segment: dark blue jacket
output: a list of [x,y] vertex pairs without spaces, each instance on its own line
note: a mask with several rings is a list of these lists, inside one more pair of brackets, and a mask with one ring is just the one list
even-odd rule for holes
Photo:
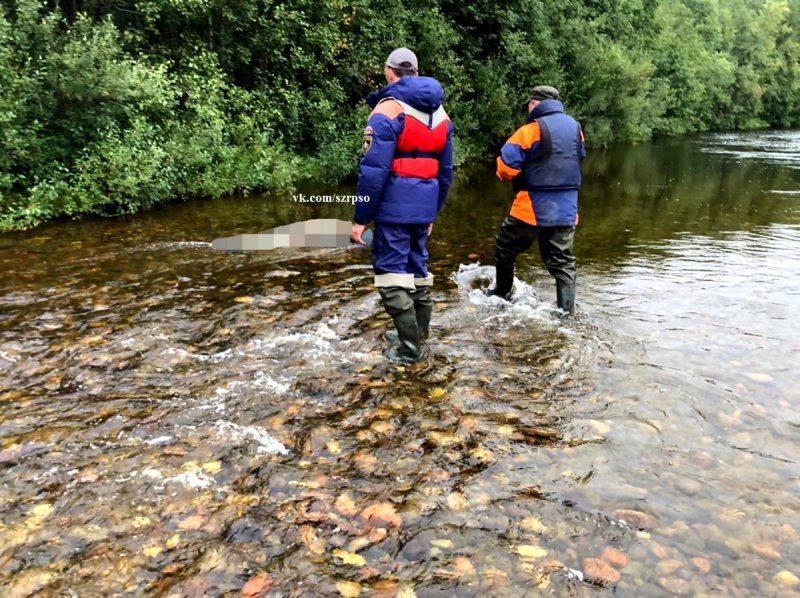
[[366,224],[372,221],[397,224],[431,224],[443,206],[452,181],[453,171],[452,139],[453,127],[449,120],[445,147],[437,157],[439,161],[438,175],[433,178],[420,178],[396,175],[391,172],[395,154],[397,138],[403,132],[406,118],[399,103],[383,99],[390,98],[401,101],[422,112],[432,115],[442,104],[444,93],[440,85],[434,78],[407,76],[367,96],[367,102],[373,110],[365,129],[364,152],[360,162],[357,196],[368,197],[370,201],[356,203],[354,221],[360,224]]
[[497,175],[502,179],[513,181],[516,195],[511,215],[532,225],[549,227],[560,226],[574,226],[578,220],[578,190],[581,184],[581,162],[586,156],[585,144],[579,122],[563,112],[563,104],[557,100],[548,99],[541,102],[528,114],[528,122],[517,130],[506,142],[498,159]]
[[538,150],[529,157],[524,172],[524,186],[530,192],[539,191],[578,190],[581,184],[581,163],[583,151],[580,126],[575,119],[563,112],[563,106],[547,105],[561,103],[556,100],[545,100],[528,115],[528,122],[535,120],[539,124],[540,138]]

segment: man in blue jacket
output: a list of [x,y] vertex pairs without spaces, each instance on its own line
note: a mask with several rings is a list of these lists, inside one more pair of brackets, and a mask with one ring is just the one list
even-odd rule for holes
[[365,128],[356,194],[369,200],[356,204],[352,234],[353,241],[359,242],[367,224],[375,222],[372,257],[376,284],[386,310],[394,322],[399,343],[386,353],[390,360],[411,364],[422,359],[420,340],[427,335],[433,304],[430,291],[434,279],[427,269],[428,254],[426,244],[438,213],[443,207],[452,179],[453,169],[452,142],[453,126],[442,105],[444,94],[440,84],[433,78],[418,76],[417,56],[408,48],[398,48],[388,56],[384,72],[388,85],[366,97],[372,110]]
[[573,246],[575,230],[578,220],[578,193],[581,183],[581,163],[586,155],[585,142],[580,123],[565,113],[558,90],[550,86],[535,86],[525,104],[528,112],[527,123],[518,129],[505,143],[497,160],[497,176],[502,180],[511,181],[516,195],[510,214],[504,221],[497,235],[495,244],[496,284],[486,294],[508,298],[513,286],[515,261],[518,255],[537,241],[543,262],[556,281],[557,306],[569,314],[574,311],[576,273]]

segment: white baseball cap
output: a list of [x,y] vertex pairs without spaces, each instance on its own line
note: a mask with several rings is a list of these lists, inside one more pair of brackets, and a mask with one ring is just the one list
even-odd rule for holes
[[407,48],[401,47],[392,51],[387,59],[386,64],[387,67],[398,69],[407,69],[417,71],[418,69],[418,61],[414,52]]

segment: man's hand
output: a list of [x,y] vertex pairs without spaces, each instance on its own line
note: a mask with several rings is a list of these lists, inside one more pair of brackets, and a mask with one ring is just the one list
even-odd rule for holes
[[427,231],[429,236],[430,236],[431,232],[432,234],[433,223],[430,223],[428,227],[428,231]]
[[351,241],[357,243],[361,245],[366,245],[362,238],[362,236],[366,228],[366,225],[356,224],[354,223],[351,230]]

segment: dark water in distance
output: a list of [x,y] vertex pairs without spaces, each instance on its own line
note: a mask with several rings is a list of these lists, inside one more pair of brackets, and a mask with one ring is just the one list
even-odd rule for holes
[[[515,302],[485,299],[479,290],[493,278],[493,237],[510,204],[511,192],[488,168],[462,173],[429,242],[436,303],[428,363],[400,369],[384,362],[382,333],[388,323],[372,288],[368,252],[357,250],[285,250],[239,255],[211,251],[210,240],[309,218],[351,218],[349,205],[294,203],[290,195],[174,204],[131,218],[54,224],[0,237],[0,586],[5,596],[240,595],[242,588],[276,596],[672,595],[789,596],[800,591],[800,468],[797,447],[800,436],[800,327],[800,132],[706,135],[591,151],[586,163],[576,248],[579,272],[578,317],[558,319],[552,282],[534,252],[520,258]],[[303,189],[305,193],[354,193],[352,187]]]

